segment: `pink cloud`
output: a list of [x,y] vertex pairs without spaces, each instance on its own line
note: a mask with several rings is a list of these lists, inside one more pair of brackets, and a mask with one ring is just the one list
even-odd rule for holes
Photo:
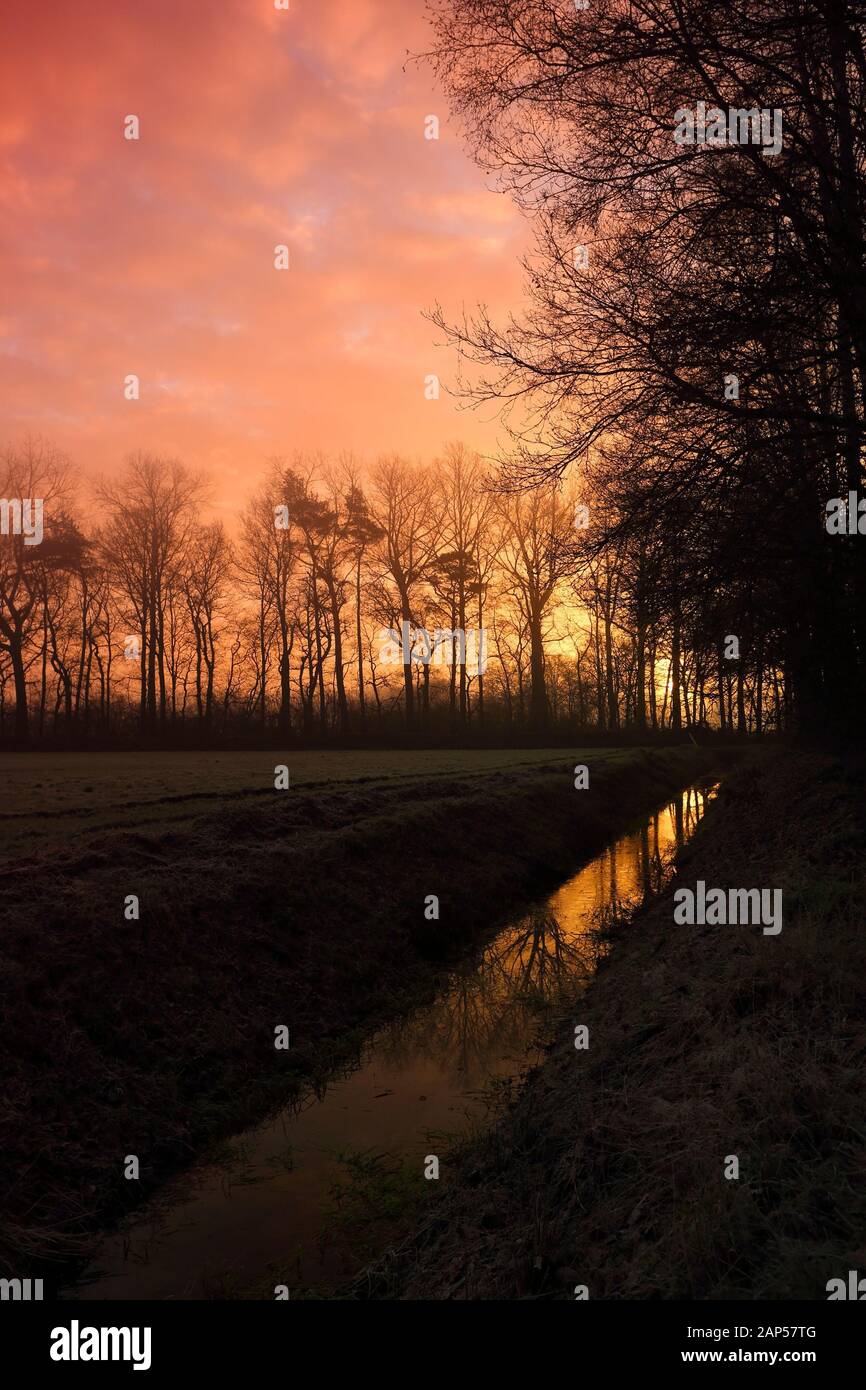
[[[428,42],[422,11],[401,0],[296,0],[287,14],[263,0],[228,0],[206,7],[189,0],[151,0],[143,6],[57,1],[49,7],[18,8],[8,25],[0,63],[6,110],[0,124],[0,170],[6,191],[0,212],[0,249],[7,271],[0,339],[0,385],[6,405],[3,437],[40,429],[93,471],[109,468],[133,448],[172,452],[216,470],[220,505],[234,507],[269,454],[297,447],[432,455],[452,436],[489,450],[496,426],[422,394],[426,373],[453,380],[454,352],[434,347],[438,335],[421,314],[437,298],[455,313],[482,300],[502,310],[518,297],[525,223],[468,160],[427,69],[404,60]],[[124,401],[122,379],[132,371],[142,378],[142,400]],[[141,140],[123,140],[123,119],[132,113],[141,119]],[[291,270],[273,269],[274,245],[290,246]],[[440,115],[441,140],[424,140],[424,117]]]

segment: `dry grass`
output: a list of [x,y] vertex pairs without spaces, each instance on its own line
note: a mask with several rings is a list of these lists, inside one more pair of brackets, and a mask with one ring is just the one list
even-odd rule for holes
[[[292,787],[308,790],[353,783],[373,786],[394,783],[430,782],[442,778],[470,778],[515,769],[556,765],[562,769],[589,756],[589,749],[567,754],[562,749],[352,750],[118,752],[0,753],[0,777],[5,793],[0,815],[3,834],[2,859],[8,863],[23,854],[26,859],[33,839],[63,847],[71,839],[124,825],[134,830],[189,822],[205,813],[215,813],[243,803],[258,808],[274,799],[274,768],[278,763],[289,766]],[[592,749],[595,762],[628,757],[628,749]]]
[[[0,1268],[20,1277],[35,1273],[59,1280],[64,1262],[87,1249],[99,1227],[122,1216],[206,1144],[255,1122],[310,1078],[322,1079],[354,1050],[364,1032],[432,994],[442,966],[493,931],[517,899],[562,878],[624,824],[718,763],[718,756],[689,749],[589,754],[593,794],[574,792],[569,760],[436,780],[292,788],[291,793],[227,801],[176,823],[84,828],[64,845],[44,835],[23,861],[7,866],[0,971],[0,1043],[4,1084],[0,1105],[0,1146],[4,1155]],[[141,1181],[127,1183],[121,1174],[127,1153],[140,1157]],[[274,1027],[282,1022],[291,1029],[291,1051],[274,1052]],[[131,892],[140,898],[141,921],[124,921],[123,900]],[[425,894],[440,895],[440,922],[423,920]]]
[[[587,1284],[591,1299],[824,1299],[826,1280],[866,1263],[866,944],[862,917],[866,877],[860,777],[827,759],[796,757],[742,770],[733,776],[682,857],[679,883],[783,888],[785,926],[777,938],[746,926],[675,926],[671,890],[627,926],[562,1037],[503,1122],[464,1156],[461,1174],[419,1235],[360,1281],[356,1296],[444,1299],[573,1298],[575,1284]],[[590,1025],[591,1049],[576,1053],[571,1040],[574,1021]],[[724,1179],[725,1156],[739,1155],[740,1181]]]

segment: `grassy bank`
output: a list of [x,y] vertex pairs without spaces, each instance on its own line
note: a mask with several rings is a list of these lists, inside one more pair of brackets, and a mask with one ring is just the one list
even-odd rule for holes
[[[113,830],[102,815],[72,831],[68,807],[57,821],[47,815],[36,841],[6,859],[2,947],[2,1150],[4,1157],[0,1266],[13,1275],[60,1275],[91,1248],[94,1235],[213,1141],[251,1123],[310,1080],[322,1080],[369,1029],[431,994],[443,966],[490,933],[518,899],[560,879],[630,821],[675,789],[719,767],[720,754],[691,749],[596,751],[481,772],[351,783],[333,780],[279,794],[263,785],[242,800],[226,795],[198,814],[184,798],[182,816],[167,815],[170,791],[140,827],[127,818]],[[574,791],[571,768],[580,759],[590,766],[590,790]],[[283,1023],[291,1032],[289,1052],[274,1049],[274,1029]],[[140,920],[125,920],[124,900],[132,893],[140,900]],[[141,1162],[138,1182],[123,1178],[127,1154]],[[439,897],[439,921],[424,920],[424,899]]]
[[[827,758],[779,757],[734,773],[683,854],[677,879],[660,899],[616,930],[613,948],[556,1045],[498,1126],[462,1156],[459,1172],[419,1232],[358,1284],[358,1296],[457,1299],[573,1298],[576,1284],[586,1285],[592,1299],[825,1299],[827,1280],[866,1265],[866,1126],[866,945],[862,917],[866,874],[862,774]],[[675,926],[672,894],[702,878],[708,886],[783,888],[784,924],[779,936],[763,935],[758,926]],[[589,1026],[589,1050],[574,1048],[574,1023]],[[739,1180],[724,1177],[729,1155],[739,1157]]]

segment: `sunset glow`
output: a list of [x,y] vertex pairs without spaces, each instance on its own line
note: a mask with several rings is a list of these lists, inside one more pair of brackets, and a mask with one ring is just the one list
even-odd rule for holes
[[[422,7],[397,0],[297,0],[286,13],[267,0],[230,0],[203,8],[158,0],[138,6],[59,4],[18,8],[6,17],[0,63],[4,99],[0,127],[3,178],[2,249],[6,279],[0,323],[0,371],[7,438],[45,432],[87,472],[109,470],[133,448],[175,455],[214,474],[217,510],[232,513],[268,457],[296,449],[353,450],[363,458],[392,450],[429,458],[454,436],[485,450],[494,446],[497,424],[456,408],[444,388],[456,375],[454,350],[435,347],[436,331],[421,315],[438,298],[454,313],[486,300],[495,308],[519,299],[522,221],[507,197],[490,190],[467,154],[428,69],[406,59],[430,42]],[[123,380],[131,372],[141,377],[141,400],[124,400]],[[425,400],[423,379],[431,372],[442,378],[441,399]],[[289,246],[291,270],[274,270],[276,244]],[[126,115],[139,116],[140,140],[123,139]],[[424,139],[425,116],[440,119],[439,141]]]
[[692,1362],[853,1364],[857,1322],[825,1304],[866,1300],[863,1169],[866,844],[866,4],[859,0],[289,0],[12,0],[0,29],[0,252],[5,273],[0,316],[0,722],[3,924],[0,934],[0,1302],[44,1304],[3,1321],[7,1359],[171,1369],[199,1386],[291,1368],[288,1339],[330,1315],[387,1327],[369,1304],[567,1302],[584,1351],[638,1373]]

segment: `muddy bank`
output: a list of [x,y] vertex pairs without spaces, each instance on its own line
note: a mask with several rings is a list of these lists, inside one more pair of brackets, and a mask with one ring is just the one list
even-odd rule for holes
[[[630,820],[688,781],[719,769],[723,755],[690,748],[589,754],[590,792],[574,791],[570,759],[559,765],[397,787],[324,787],[144,831],[100,831],[65,848],[46,840],[5,876],[2,951],[3,1178],[2,1267],[13,1275],[61,1277],[73,1256],[86,1254],[98,1229],[123,1214],[206,1144],[245,1125],[287,1099],[302,1081],[325,1077],[366,1031],[432,992],[441,967],[491,932],[514,901],[560,878]],[[125,921],[123,905],[129,893],[140,898],[140,920]],[[426,895],[439,896],[439,921],[424,920]],[[274,1049],[274,1029],[290,1028],[291,1050]],[[139,1181],[122,1176],[127,1154],[139,1159]]]
[[[860,773],[822,757],[783,757],[733,773],[682,857],[678,876],[662,898],[617,931],[614,948],[550,1054],[501,1123],[462,1157],[458,1179],[418,1233],[360,1280],[354,1296],[426,1299],[572,1299],[576,1285],[586,1285],[592,1299],[826,1299],[826,1281],[865,1264],[866,946],[862,921],[865,833]],[[673,919],[673,892],[700,879],[716,887],[782,887],[785,925],[776,937],[749,926],[676,926]],[[588,1025],[591,1045],[583,1053],[574,1048],[574,1024]],[[724,1178],[730,1155],[739,1157],[739,1180]]]

